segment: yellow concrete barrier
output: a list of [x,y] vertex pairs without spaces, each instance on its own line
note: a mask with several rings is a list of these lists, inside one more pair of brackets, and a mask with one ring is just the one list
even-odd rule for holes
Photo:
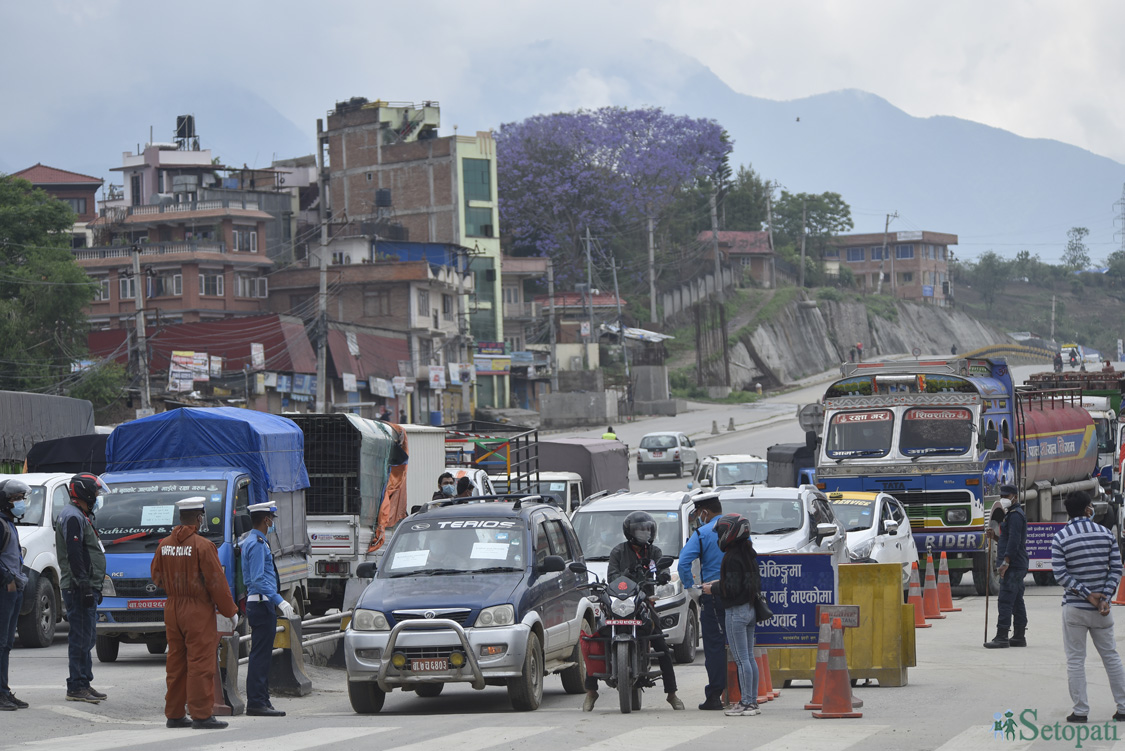
[[[901,566],[897,564],[847,564],[839,566],[839,604],[860,606],[860,627],[845,629],[845,650],[850,677],[854,679],[876,679],[881,686],[907,686],[907,668],[916,665],[916,648],[912,606],[903,603]],[[807,648],[768,649],[771,673],[775,682],[798,679],[812,680],[815,668],[816,646]]]

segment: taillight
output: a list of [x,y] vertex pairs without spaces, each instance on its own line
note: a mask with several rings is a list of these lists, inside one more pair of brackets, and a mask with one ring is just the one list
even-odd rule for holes
[[675,459],[679,459],[680,458],[680,454],[679,450],[676,450],[673,455],[674,460]]

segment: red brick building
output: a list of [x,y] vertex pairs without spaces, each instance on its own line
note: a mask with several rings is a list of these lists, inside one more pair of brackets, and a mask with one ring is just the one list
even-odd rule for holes
[[87,227],[97,216],[96,194],[103,184],[103,179],[59,169],[37,163],[33,166],[17,172],[11,176],[23,179],[69,205],[76,215],[76,221],[72,228],[72,247],[77,248],[85,247],[91,243]]
[[951,256],[950,246],[958,245],[957,235],[926,231],[903,232],[844,235],[837,236],[825,254],[826,269],[850,269],[857,287],[868,292],[876,292],[882,274],[882,293],[892,295],[897,298],[945,306],[952,304],[953,291],[948,272],[948,262]]

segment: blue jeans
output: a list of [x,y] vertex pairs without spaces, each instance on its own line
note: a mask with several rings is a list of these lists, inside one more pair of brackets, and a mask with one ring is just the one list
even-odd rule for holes
[[269,602],[247,602],[246,611],[251,633],[251,646],[247,668],[246,681],[247,707],[264,708],[271,706],[268,684],[274,643],[276,634],[277,618],[273,604]]
[[731,608],[727,608],[725,612],[727,640],[737,666],[742,705],[747,706],[757,703],[758,675],[757,663],[754,659],[755,629],[756,625],[754,608],[749,604],[743,604]]
[[0,592],[0,695],[6,695],[11,693],[9,682],[9,671],[10,653],[13,648],[19,614],[23,597],[23,591],[8,592],[6,586]]
[[69,673],[67,680],[67,692],[76,692],[90,687],[92,679],[92,663],[91,652],[95,645],[97,609],[84,607],[81,602],[81,595],[74,591],[63,591],[63,598],[69,624],[68,649]]
[[1015,628],[1021,630],[1026,628],[1028,622],[1024,599],[1026,569],[1008,568],[1002,580],[997,600],[998,616],[997,629],[1007,630],[1014,623]]
[[701,625],[703,646],[708,683],[705,689],[705,698],[709,700],[713,698],[720,699],[727,683],[726,656],[726,640],[723,630],[724,611],[716,595],[703,594],[700,599],[701,607]]

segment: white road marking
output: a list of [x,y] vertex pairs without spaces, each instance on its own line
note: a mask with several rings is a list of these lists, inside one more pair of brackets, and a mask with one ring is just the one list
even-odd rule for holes
[[663,751],[682,744],[700,740],[704,736],[720,729],[720,726],[648,726],[609,737],[592,744],[573,750],[574,751],[617,751],[621,749],[637,748],[646,751]]
[[454,748],[458,751],[477,751],[512,742],[557,729],[549,726],[533,726],[520,728],[498,727],[480,727],[403,746],[395,745],[393,751],[431,751],[436,748]]
[[64,748],[68,751],[104,751],[138,745],[158,743],[176,738],[185,738],[185,729],[154,728],[146,730],[113,730],[92,732],[74,736],[35,741],[23,744],[23,747],[40,748]]
[[934,751],[997,751],[998,745],[1003,747],[1003,751],[1020,751],[1029,747],[1033,741],[1020,741],[1018,733],[1018,722],[1016,740],[1010,740],[994,737],[994,730],[982,723],[968,729],[951,738]]
[[155,726],[163,726],[165,721],[147,720],[124,720],[97,713],[97,710],[83,710],[68,704],[46,706],[46,709],[59,714],[96,723],[109,724]]
[[[800,728],[763,745],[755,747],[755,751],[787,751],[798,748],[802,751],[842,751],[892,726],[857,724],[855,720],[816,720],[810,717],[811,724]],[[752,726],[755,717],[745,718],[731,718],[731,722],[740,721]]]
[[[248,748],[258,743],[262,743],[272,751],[300,751],[330,745],[343,744],[364,736],[382,734],[399,728],[395,727],[369,725],[360,727],[323,728],[286,734],[270,734],[267,741],[259,736],[251,740],[240,739],[203,746],[193,746],[193,751],[228,751],[238,747]],[[277,719],[262,724],[263,728]],[[239,729],[245,728],[246,724],[240,724]],[[278,730],[276,725],[271,729]],[[217,731],[223,733],[229,731]]]

